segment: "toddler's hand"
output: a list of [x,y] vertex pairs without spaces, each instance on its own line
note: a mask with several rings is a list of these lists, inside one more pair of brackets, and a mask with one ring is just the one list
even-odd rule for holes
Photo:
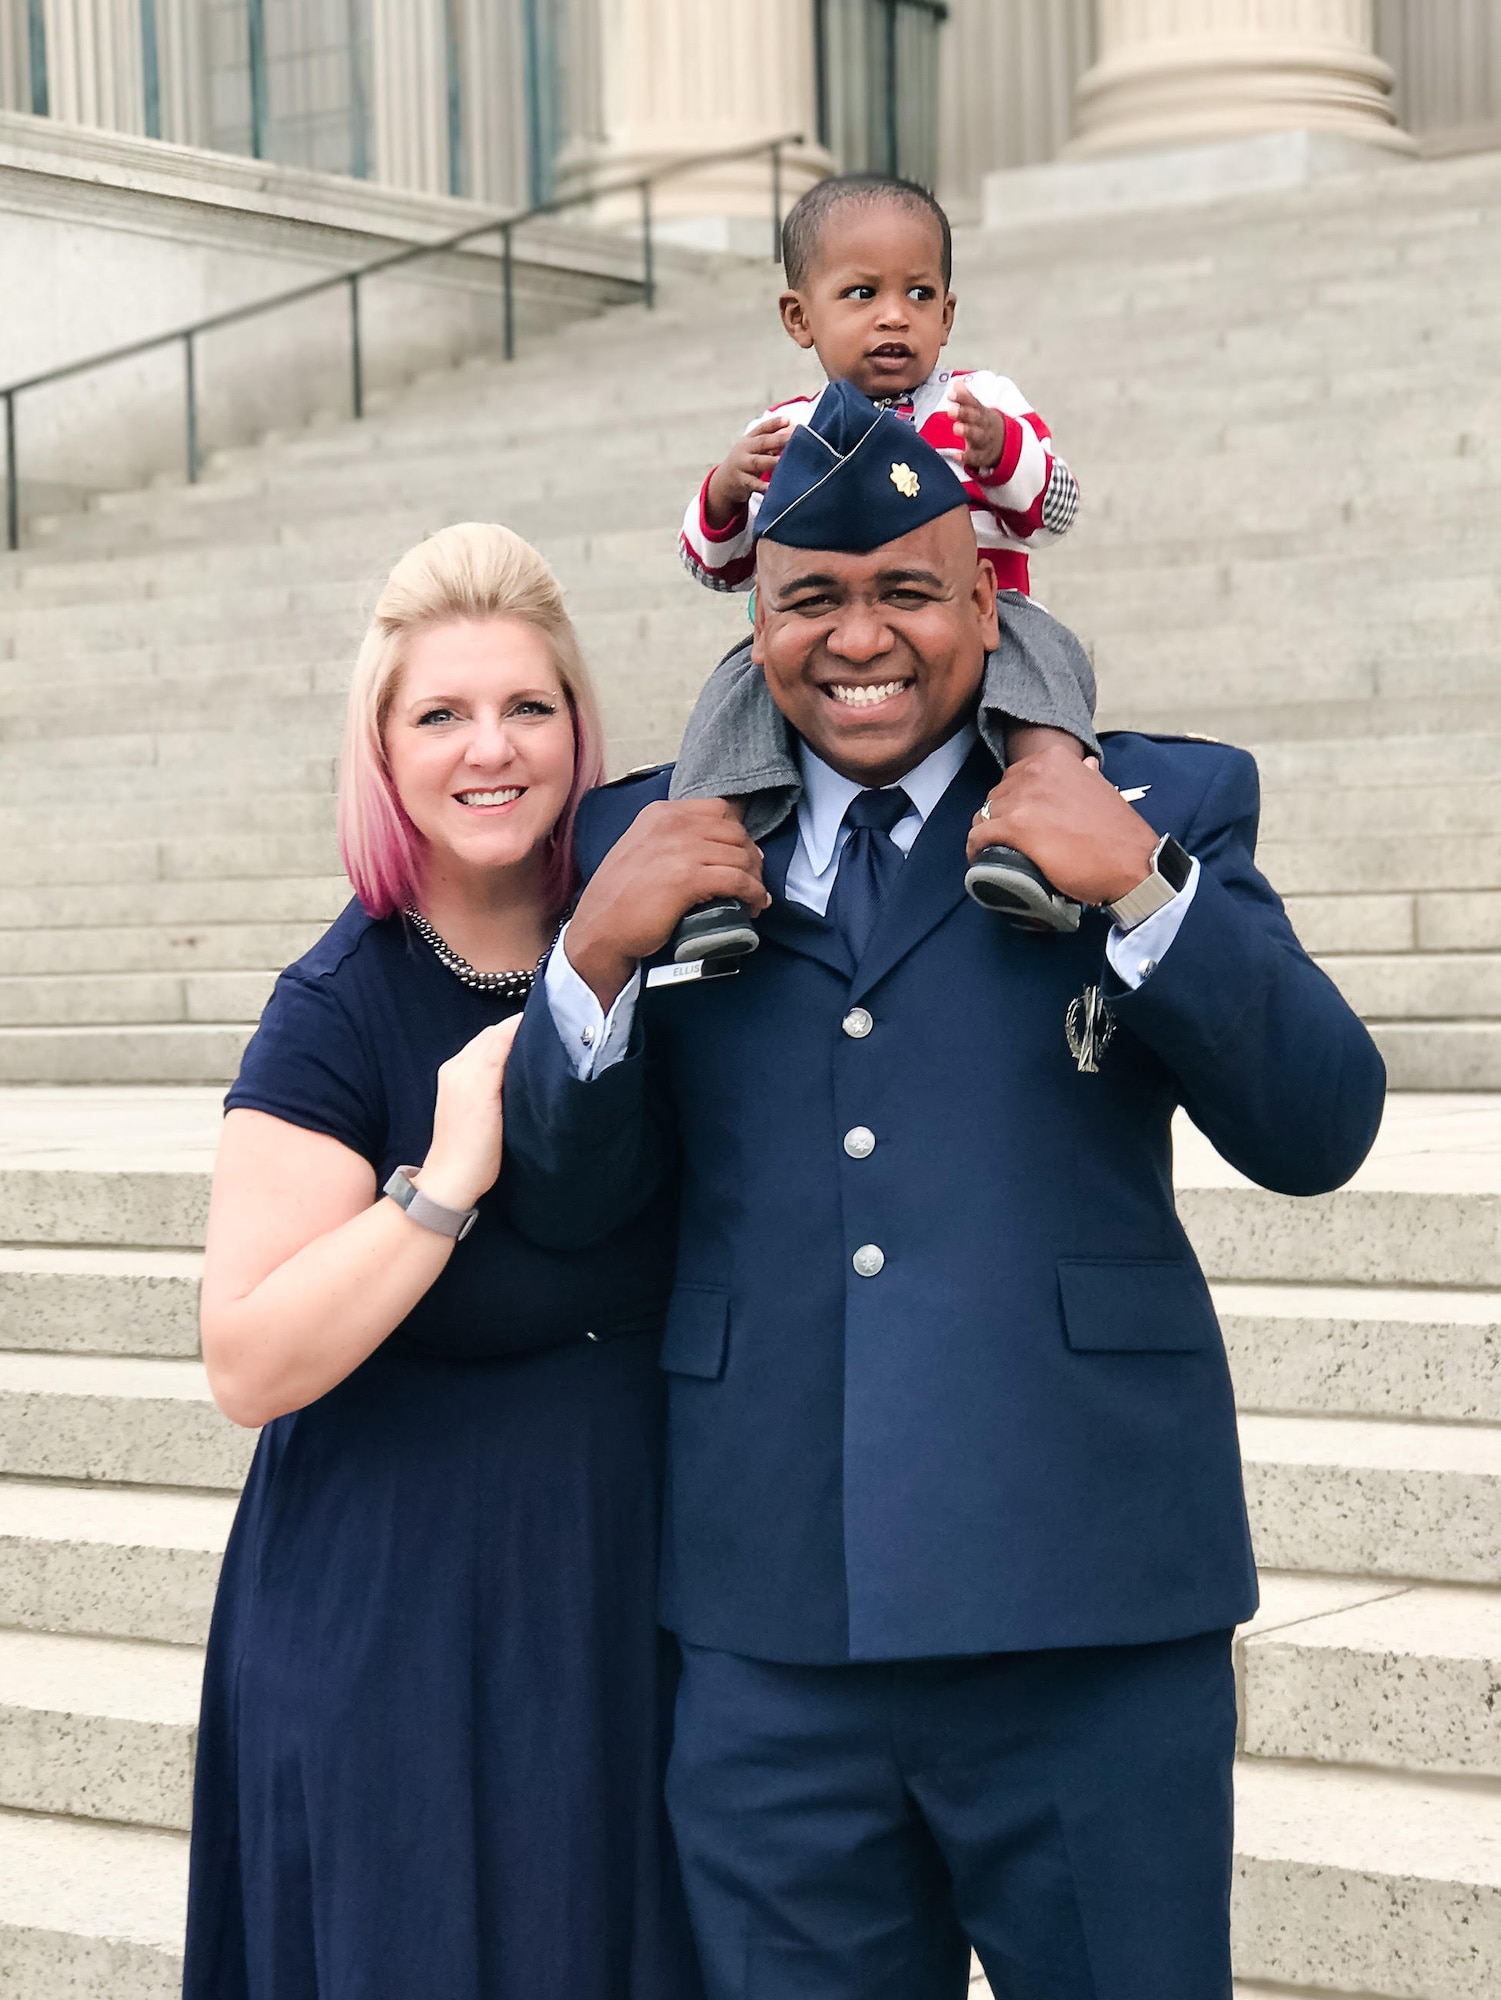
[[787,420],[773,415],[760,420],[738,440],[710,478],[704,509],[711,527],[726,528],[746,506],[752,494],[764,493],[793,426]]
[[963,464],[967,471],[987,472],[999,464],[1006,444],[1006,421],[1003,413],[984,404],[961,382],[951,389],[949,403],[955,424],[964,442]]

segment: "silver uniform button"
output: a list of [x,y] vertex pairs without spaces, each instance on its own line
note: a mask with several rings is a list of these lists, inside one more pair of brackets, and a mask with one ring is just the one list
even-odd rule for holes
[[879,1274],[884,1267],[885,1257],[880,1247],[874,1244],[864,1244],[853,1255],[853,1267],[857,1274],[863,1277],[871,1278]]
[[868,1127],[856,1126],[846,1133],[843,1140],[843,1149],[850,1158],[860,1160],[867,1158],[874,1151],[876,1143],[875,1135]]
[[862,1039],[869,1035],[874,1025],[873,1018],[869,1011],[861,1007],[855,1007],[846,1014],[841,1023],[844,1034],[853,1039]]
[[599,1338],[598,1334],[593,1331],[586,1331],[585,1338],[592,1342],[597,1342]]

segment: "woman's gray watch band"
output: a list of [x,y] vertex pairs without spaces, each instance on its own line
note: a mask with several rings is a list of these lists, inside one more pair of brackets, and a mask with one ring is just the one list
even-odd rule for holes
[[439,1204],[422,1193],[411,1177],[421,1170],[414,1166],[400,1166],[393,1172],[382,1192],[397,1202],[414,1222],[442,1236],[462,1242],[478,1218],[478,1208],[461,1211]]

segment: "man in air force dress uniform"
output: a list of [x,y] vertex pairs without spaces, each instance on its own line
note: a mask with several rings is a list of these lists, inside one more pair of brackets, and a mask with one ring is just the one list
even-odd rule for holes
[[[711,2000],[926,2000],[962,1993],[971,1938],[1000,2000],[1228,2000],[1234,1628],[1256,1605],[1230,1380],[1209,1293],[1173,1205],[1170,1124],[1180,1104],[1235,1168],[1269,1189],[1308,1195],[1342,1184],[1368,1152],[1382,1112],[1384,1069],[1364,1028],[1301,948],[1253,857],[1259,793],[1250,756],[1215,744],[1116,732],[1096,765],[1054,750],[1003,772],[977,721],[997,607],[957,480],[909,428],[837,384],[786,449],[762,508],[754,650],[786,725],[795,801],[758,849],[720,801],[668,801],[665,769],[596,792],[578,820],[585,893],[531,1000],[506,1081],[508,1178],[522,1225],[550,1243],[588,1243],[631,1216],[667,1174],[682,1187],[677,1277],[661,1357],[672,1399],[662,1617],[684,1648],[669,1800]],[[994,840],[1019,848],[1087,912],[1074,935],[1027,935],[965,897],[965,855]],[[761,946],[734,977],[644,987],[642,975],[690,906],[728,894],[758,910]]]

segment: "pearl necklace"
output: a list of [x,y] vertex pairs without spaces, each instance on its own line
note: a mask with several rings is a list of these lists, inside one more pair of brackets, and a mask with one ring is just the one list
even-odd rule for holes
[[445,968],[468,988],[510,1000],[525,1001],[553,944],[540,957],[535,968],[487,972],[479,970],[454,951],[434,928],[413,906],[404,906],[403,914]]

